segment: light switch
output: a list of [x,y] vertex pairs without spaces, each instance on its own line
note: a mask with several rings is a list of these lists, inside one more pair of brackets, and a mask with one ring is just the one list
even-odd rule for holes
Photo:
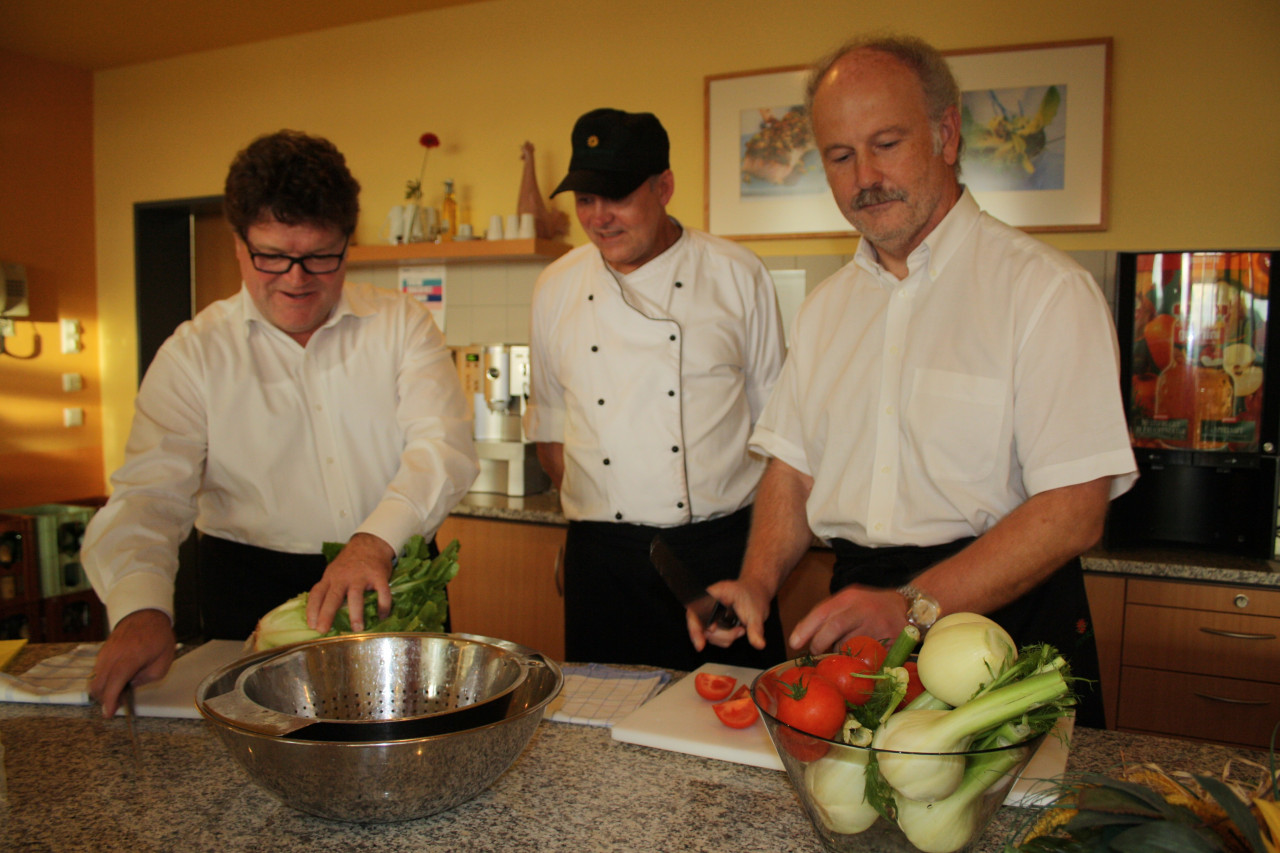
[[83,426],[84,418],[84,408],[76,407],[63,408],[64,426],[69,428]]
[[81,374],[77,373],[64,373],[62,376],[62,390],[65,392],[74,392],[82,390],[83,386],[83,379]]
[[62,354],[79,353],[82,349],[81,331],[79,321],[72,319],[64,319],[60,321],[61,339],[61,350]]

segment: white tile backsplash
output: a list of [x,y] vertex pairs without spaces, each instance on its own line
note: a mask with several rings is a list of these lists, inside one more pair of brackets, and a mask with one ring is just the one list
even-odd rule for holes
[[[475,343],[527,343],[529,339],[530,309],[535,281],[547,263],[543,261],[513,261],[448,264],[446,276],[446,339],[451,346],[463,346]],[[770,256],[762,259],[769,270],[804,270],[805,288],[808,293],[852,259],[852,255],[803,255],[799,256]],[[1071,252],[1097,279],[1112,303],[1114,252]],[[395,289],[398,285],[398,268],[353,265],[348,272],[349,280]]]

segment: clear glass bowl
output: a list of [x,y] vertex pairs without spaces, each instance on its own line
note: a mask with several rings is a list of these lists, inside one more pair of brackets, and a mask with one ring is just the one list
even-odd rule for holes
[[868,853],[891,852],[949,853],[973,850],[1046,734],[1010,747],[962,753],[966,763],[979,756],[1006,758],[997,780],[963,807],[957,807],[958,801],[932,803],[899,802],[898,823],[879,817],[861,795],[868,760],[928,763],[953,759],[956,754],[908,753],[853,746],[815,736],[785,724],[773,716],[774,700],[767,686],[795,663],[789,660],[761,673],[752,683],[751,694],[790,779],[826,851]]

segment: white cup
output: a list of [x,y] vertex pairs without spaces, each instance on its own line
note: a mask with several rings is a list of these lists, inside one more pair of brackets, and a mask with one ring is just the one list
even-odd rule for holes
[[472,239],[473,235],[473,229],[471,223],[463,223],[458,226],[457,239],[468,240]]
[[486,234],[487,240],[503,240],[502,215],[491,215],[489,226]]
[[518,235],[522,239],[532,239],[536,237],[535,213],[524,213],[520,215]]
[[519,237],[520,223],[519,215],[513,214],[507,216],[505,220],[504,233],[506,239],[516,239]]
[[390,210],[381,231],[381,236],[393,245],[405,242],[405,209],[399,205],[395,205]]

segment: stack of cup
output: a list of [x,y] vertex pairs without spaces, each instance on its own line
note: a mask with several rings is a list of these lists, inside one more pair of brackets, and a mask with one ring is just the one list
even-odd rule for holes
[[486,239],[491,240],[499,240],[504,239],[502,221],[502,216],[496,214],[491,216],[489,226],[486,235]]

